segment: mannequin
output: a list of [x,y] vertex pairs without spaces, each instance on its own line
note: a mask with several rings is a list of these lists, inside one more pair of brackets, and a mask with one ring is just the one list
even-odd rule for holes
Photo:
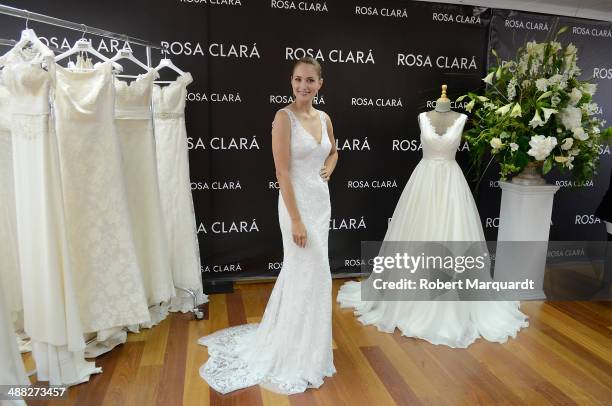
[[447,129],[454,124],[461,114],[453,111],[450,108],[450,101],[446,95],[447,85],[443,84],[441,87],[442,91],[440,98],[436,101],[436,105],[435,109],[426,113],[429,120],[436,133],[441,136],[441,135],[445,134]]

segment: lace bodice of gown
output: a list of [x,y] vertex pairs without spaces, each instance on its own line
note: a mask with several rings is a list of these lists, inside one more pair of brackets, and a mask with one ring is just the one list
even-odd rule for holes
[[437,134],[426,112],[418,114],[421,133],[421,139],[423,150],[423,159],[444,160],[455,160],[456,151],[460,144],[463,126],[467,116],[462,114],[445,130],[443,134]]
[[188,72],[183,75],[178,77],[175,81],[164,87],[162,87],[155,85],[153,89],[153,109],[156,115],[161,116],[169,117],[174,115],[178,117],[184,115],[187,91],[186,86],[193,81],[192,75]]
[[[50,111],[50,97],[54,80],[54,76],[52,70],[54,67],[53,56],[53,52],[49,50],[39,56],[33,57],[14,48],[7,57],[7,64],[3,70],[4,83],[9,91],[13,96],[12,103],[12,107],[13,111],[23,114],[29,114],[33,115],[42,114],[48,114]],[[40,65],[41,61],[45,61],[48,70],[42,69]]]
[[151,89],[152,81],[160,76],[154,69],[142,75],[139,75],[138,79],[128,83],[122,80],[115,78],[115,118],[139,119],[141,118],[146,119],[151,117],[151,100],[152,96]]

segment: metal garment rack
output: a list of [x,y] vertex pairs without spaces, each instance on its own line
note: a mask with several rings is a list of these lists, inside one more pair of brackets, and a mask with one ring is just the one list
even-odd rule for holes
[[[160,45],[124,34],[119,34],[109,31],[49,16],[0,4],[0,14],[26,19],[26,24],[30,20],[82,32],[85,34],[91,34],[99,36],[118,40],[146,47],[146,52],[147,66],[152,66],[151,61],[151,49],[167,50]],[[175,286],[175,288],[188,294],[193,301],[193,311],[196,318],[203,319],[203,314],[197,307],[197,297],[196,292],[191,289]],[[13,45],[16,43],[14,40],[0,39],[0,45]]]
[[0,14],[26,19],[26,26],[28,20],[35,21],[47,24],[77,31],[98,36],[114,39],[146,47],[146,52],[147,66],[151,66],[151,49],[156,49],[163,50],[162,46],[157,44],[124,34],[120,34],[105,30],[53,17],[42,14],[31,12],[24,9],[20,9],[0,4]]

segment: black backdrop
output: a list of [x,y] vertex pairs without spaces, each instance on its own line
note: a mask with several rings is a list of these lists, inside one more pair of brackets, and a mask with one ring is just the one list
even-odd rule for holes
[[[195,81],[189,87],[187,117],[193,197],[195,203],[204,279],[234,279],[276,275],[281,268],[282,248],[277,218],[278,187],[275,180],[270,141],[271,122],[276,110],[291,102],[290,72],[293,60],[305,55],[317,56],[324,68],[324,83],[316,107],[327,112],[333,120],[340,160],[330,183],[332,205],[329,254],[333,274],[359,273],[360,240],[381,240],[404,185],[421,156],[416,114],[432,108],[443,83],[448,84],[450,98],[482,86],[489,46],[496,47],[505,58],[529,38],[543,39],[564,24],[571,28],[561,41],[578,44],[584,77],[592,77],[595,68],[600,91],[595,97],[602,107],[601,114],[609,119],[612,106],[612,24],[467,6],[405,1],[325,1],[179,0],[82,2],[30,0],[5,4],[169,45],[174,64],[193,74]],[[592,215],[607,186],[611,166],[610,147],[603,144],[601,174],[588,185],[575,185],[553,172],[548,181],[563,186],[555,198],[551,236],[552,240],[603,239],[604,225]],[[476,196],[487,238],[496,239],[500,199],[496,167],[491,167],[480,182]],[[29,26],[53,46],[67,48],[82,34],[31,21]],[[0,15],[0,38],[17,38],[25,21]],[[93,45],[101,52],[111,56],[121,43],[93,36]],[[456,157],[471,181],[467,145],[463,143]],[[135,54],[144,60],[144,50],[134,45]],[[467,102],[453,105],[460,112]],[[162,56],[153,52],[153,64]]]

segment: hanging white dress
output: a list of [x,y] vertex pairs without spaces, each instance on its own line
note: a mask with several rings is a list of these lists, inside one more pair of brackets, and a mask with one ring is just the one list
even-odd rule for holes
[[4,83],[2,71],[0,71],[0,257],[2,262],[0,268],[0,280],[5,287],[6,302],[11,320],[17,330],[21,328],[23,304],[22,304],[21,281],[18,258],[15,199],[14,186],[11,130],[10,132],[12,111],[11,107],[12,98]]
[[[0,385],[31,385],[26,373],[22,359],[18,349],[12,321],[9,314],[9,308],[6,303],[5,299],[8,290],[3,285],[2,280],[0,280]],[[0,405],[26,405],[22,400],[4,401],[0,400]]]
[[[83,356],[84,342],[69,257],[57,142],[50,107],[54,86],[54,69],[53,52],[47,49],[34,59],[21,58],[25,61],[7,64],[3,71],[4,82],[12,97],[11,128],[19,260],[22,285],[25,331],[32,341],[32,350],[37,369],[37,378],[41,381],[48,381],[53,385],[70,385],[87,381],[90,375],[101,371],[91,362],[86,362]],[[47,69],[41,68],[41,60],[46,64]],[[20,52],[16,48],[10,52]]]
[[153,134],[153,120],[151,108],[153,81],[158,75],[156,71],[152,70],[129,83],[115,78],[115,122],[117,133],[121,143],[128,200],[132,222],[135,243],[146,294],[151,313],[152,322],[156,323],[165,317],[167,305],[159,305],[164,302],[168,302],[175,295],[160,198],[156,158],[155,140]]
[[70,256],[83,328],[86,333],[97,332],[99,342],[117,332],[117,328],[128,325],[145,323],[150,320],[142,279],[135,248],[128,208],[120,145],[114,126],[114,89],[111,63],[106,61],[93,70],[75,71],[56,65],[57,80],[54,107],[59,148]]
[[317,143],[313,136],[304,129],[295,115],[288,109],[283,109],[291,120],[291,168],[290,177],[300,215],[307,231],[307,243],[305,248],[298,247],[292,239],[292,223],[281,194],[279,192],[278,213],[283,243],[283,265],[272,292],[260,324],[248,324],[221,330],[200,339],[199,343],[208,347],[209,359],[200,369],[200,374],[212,388],[221,393],[226,393],[256,384],[278,393],[291,394],[303,392],[309,387],[319,387],[323,382],[323,378],[331,376],[335,373],[332,348],[331,291],[332,284],[328,256],[328,238],[331,209],[328,186],[318,173],[329,153],[331,148],[324,113],[319,111],[322,133],[321,143]]
[[[460,143],[462,132],[467,116],[462,114],[441,136],[436,133],[424,112],[419,117],[423,150],[423,158],[414,170],[404,189],[393,214],[384,241],[485,241],[479,214],[469,187],[459,166],[455,160],[455,154]],[[404,336],[420,338],[433,343],[459,348],[466,348],[480,336],[489,341],[504,343],[509,337],[515,337],[520,329],[527,326],[526,316],[519,310],[519,302],[507,301],[361,301],[361,282],[349,281],[340,288],[337,298],[342,307],[354,307],[361,323],[375,325],[380,331],[392,333],[397,326]]]
[[[188,288],[196,294],[196,305],[209,301],[202,290],[202,284],[199,249],[189,170],[189,162],[185,121],[185,104],[187,93],[187,85],[192,82],[192,75],[187,73],[165,87],[154,86],[153,97],[154,122],[160,193],[170,255],[171,268],[175,287]],[[171,310],[185,312],[193,309],[193,300],[181,290],[177,290],[177,296],[171,301]]]

